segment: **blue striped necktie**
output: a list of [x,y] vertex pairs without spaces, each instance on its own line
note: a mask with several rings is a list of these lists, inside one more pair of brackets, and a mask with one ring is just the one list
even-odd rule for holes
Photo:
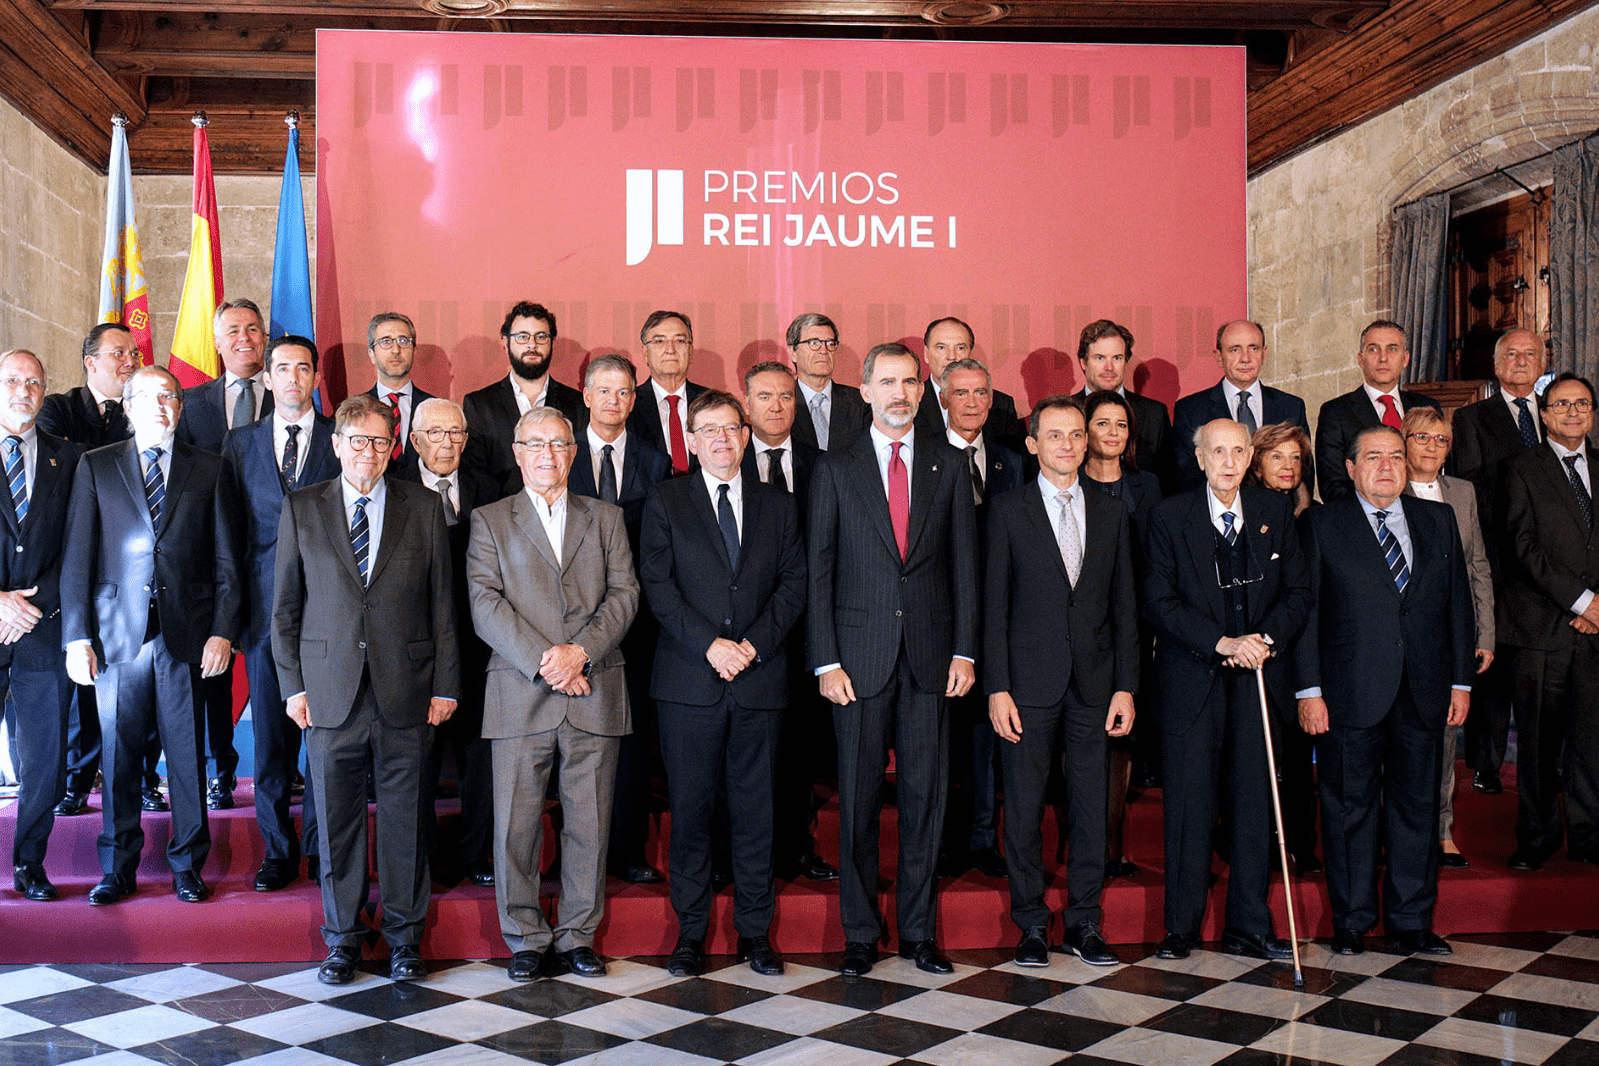
[[370,529],[365,506],[370,502],[368,497],[362,495],[356,502],[354,515],[350,530],[352,545],[359,574],[364,586],[367,582],[369,563]]
[[27,493],[25,463],[22,451],[22,438],[13,434],[6,437],[7,452],[5,462],[6,473],[15,514],[20,525],[26,517],[29,503]]
[[1397,590],[1402,593],[1408,583],[1410,572],[1403,550],[1396,537],[1385,524],[1389,513],[1383,509],[1375,512],[1378,521],[1377,534],[1379,542]]
[[162,447],[157,446],[146,449],[141,453],[147,462],[147,467],[144,478],[145,493],[153,526],[159,527],[166,491],[165,481],[160,466],[160,459],[164,451]]

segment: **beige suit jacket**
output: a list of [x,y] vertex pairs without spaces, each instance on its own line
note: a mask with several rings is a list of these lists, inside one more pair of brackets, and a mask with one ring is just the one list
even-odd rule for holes
[[[1495,646],[1495,625],[1493,583],[1480,525],[1474,486],[1470,481],[1440,473],[1439,480],[1444,500],[1454,511],[1461,535],[1475,614],[1476,649],[1494,650]],[[1405,495],[1415,496],[1408,482],[1405,489]]]

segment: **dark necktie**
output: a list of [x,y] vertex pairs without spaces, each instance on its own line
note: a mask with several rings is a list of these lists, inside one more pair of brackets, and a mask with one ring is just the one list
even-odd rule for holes
[[404,434],[402,430],[402,418],[398,392],[389,392],[388,399],[395,422],[395,439],[392,456],[397,459],[403,452],[404,448]]
[[614,445],[607,444],[602,449],[599,476],[599,498],[603,501],[611,503],[618,502],[618,487],[614,461]]
[[902,562],[906,557],[908,552],[909,493],[907,469],[900,453],[904,442],[896,441],[891,444],[892,452],[888,467],[888,501],[892,529]]
[[101,417],[107,441],[120,436],[126,423],[125,412],[120,401],[113,399],[107,399],[101,406]]
[[1259,427],[1250,403],[1250,394],[1246,392],[1240,392],[1237,407],[1237,421],[1241,424],[1253,435]]
[[280,472],[285,492],[292,492],[296,487],[298,460],[298,437],[301,427],[297,425],[289,425],[280,463]]
[[12,503],[19,525],[24,521],[28,510],[28,498],[26,488],[25,463],[22,451],[22,439],[16,435],[8,435],[6,439],[7,450],[5,465]]
[[369,561],[370,528],[365,506],[370,502],[368,497],[362,495],[356,502],[350,533],[352,548],[361,581],[364,586],[367,581]]
[[680,396],[670,394],[667,398],[668,408],[668,436],[672,466],[674,476],[685,474],[690,467],[682,424],[679,419],[679,410]]
[[141,453],[148,463],[144,479],[145,493],[153,527],[159,528],[160,520],[166,493],[165,483],[159,462],[164,450],[158,446],[146,449]]
[[728,485],[722,483],[718,488],[717,512],[718,521],[727,551],[731,569],[736,572],[739,565],[740,549],[738,528],[728,493]]
[[981,505],[984,500],[984,483],[983,472],[977,456],[977,449],[975,445],[967,445],[964,450],[968,461],[968,471],[971,483],[974,504]]
[[1591,497],[1576,468],[1577,455],[1569,455],[1562,459],[1577,499],[1579,508],[1583,516],[1585,524],[1591,529],[1593,522],[1592,504]]
[[1389,395],[1382,395],[1378,399],[1382,407],[1381,424],[1397,430],[1401,428],[1402,419],[1397,410],[1394,398]]
[[767,483],[784,491],[790,491],[782,465],[782,458],[785,448],[774,448],[767,451],[768,463],[768,472]]
[[1230,546],[1235,545],[1237,539],[1238,533],[1234,525],[1236,515],[1230,511],[1226,511],[1222,516],[1224,525],[1223,536],[1226,542]]
[[1522,397],[1513,401],[1518,409],[1517,425],[1524,444],[1529,449],[1535,447],[1539,442],[1539,435],[1533,417],[1530,412],[1529,398]]
[[236,398],[230,422],[230,428],[237,429],[249,425],[254,419],[254,380],[247,378],[240,378],[238,382],[238,394]]
[[1377,534],[1380,547],[1384,553],[1386,562],[1397,590],[1402,593],[1408,583],[1410,573],[1404,553],[1395,535],[1388,528],[1386,524],[1388,512],[1383,509],[1375,512],[1378,521]]
[[448,478],[438,478],[435,488],[441,497],[444,515],[447,526],[455,526],[459,520],[458,512],[451,498]]

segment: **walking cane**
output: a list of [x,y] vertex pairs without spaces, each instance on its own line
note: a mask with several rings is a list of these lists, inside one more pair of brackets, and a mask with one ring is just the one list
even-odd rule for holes
[[1293,895],[1276,769],[1263,666],[1257,666],[1255,670],[1268,764],[1268,771],[1282,868],[1284,877],[1285,899],[1294,969],[1293,982],[1295,988],[1303,988],[1305,984],[1303,974],[1296,926]]

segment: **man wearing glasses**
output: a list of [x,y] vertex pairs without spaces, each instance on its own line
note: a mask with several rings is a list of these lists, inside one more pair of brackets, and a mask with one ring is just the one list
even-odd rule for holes
[[798,403],[805,410],[797,412],[792,431],[794,438],[805,445],[822,450],[847,448],[871,423],[871,411],[855,388],[835,385],[833,378],[839,344],[837,327],[829,317],[818,313],[806,313],[798,316],[788,326],[785,339],[799,387]]
[[430,879],[427,851],[419,846],[421,778],[435,728],[452,715],[462,690],[455,627],[455,602],[445,521],[437,492],[384,475],[393,456],[395,420],[388,404],[360,393],[344,401],[336,413],[333,446],[343,474],[335,480],[288,494],[278,532],[272,642],[280,687],[287,694],[287,715],[304,730],[320,823],[321,883],[327,956],[317,975],[324,984],[345,984],[353,980],[366,927],[359,918],[368,893],[367,765],[371,765],[377,793],[376,854],[383,936],[390,946],[389,977],[396,981],[419,980],[427,974],[419,949],[428,908]]
[[691,469],[692,457],[687,445],[685,419],[688,406],[706,390],[705,386],[687,381],[693,354],[693,330],[689,318],[682,312],[658,310],[649,315],[639,333],[650,375],[629,418],[629,429],[659,451],[671,457],[673,476],[685,475]]
[[463,459],[464,467],[485,474],[501,486],[501,496],[514,494],[522,488],[521,471],[513,449],[513,428],[520,417],[535,407],[548,406],[560,411],[579,432],[588,422],[582,393],[552,378],[553,347],[559,335],[554,312],[539,303],[520,301],[509,310],[499,331],[510,368],[507,377],[464,396],[463,407],[470,435]]
[[[467,560],[472,616],[477,634],[491,648],[482,733],[491,742],[494,783],[494,875],[501,931],[513,954],[507,976],[522,982],[571,972],[583,977],[603,976],[607,968],[592,946],[604,911],[606,846],[620,738],[632,729],[620,643],[637,610],[639,591],[620,507],[566,491],[573,457],[573,427],[559,410],[540,406],[523,415],[513,428],[523,490],[474,513]],[[541,902],[540,871],[546,787],[557,764],[562,810],[559,921],[552,930]]]
[[407,446],[415,410],[433,396],[413,383],[412,374],[416,356],[416,332],[412,321],[403,313],[388,311],[373,315],[368,327],[368,351],[378,379],[368,393],[390,407],[398,426],[392,474],[413,480],[417,465],[416,451]]
[[1144,614],[1157,635],[1154,672],[1164,771],[1165,935],[1157,950],[1159,959],[1183,959],[1198,945],[1207,902],[1215,826],[1220,809],[1227,811],[1229,877],[1221,951],[1259,959],[1290,957],[1292,949],[1273,933],[1268,897],[1274,824],[1261,710],[1254,671],[1262,666],[1274,716],[1281,722],[1295,704],[1289,660],[1272,658],[1273,647],[1290,648],[1312,609],[1309,572],[1300,553],[1289,496],[1242,483],[1251,461],[1250,431],[1235,420],[1217,419],[1198,429],[1194,455],[1207,483],[1163,501],[1151,514],[1145,554]]

